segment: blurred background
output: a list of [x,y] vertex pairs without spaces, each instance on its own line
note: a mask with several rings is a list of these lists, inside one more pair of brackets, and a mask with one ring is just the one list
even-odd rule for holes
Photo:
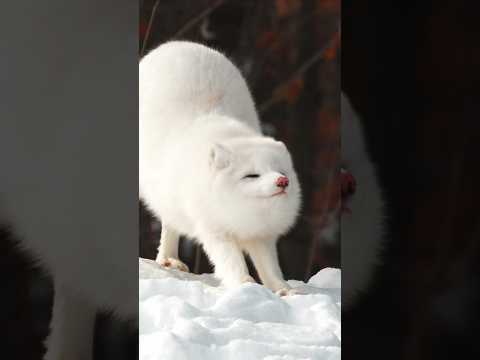
[[[263,1],[245,0],[239,1],[217,0],[141,0],[140,5],[140,25],[139,54],[140,58],[150,50],[169,40],[189,40],[205,44],[222,52],[236,64],[245,77],[257,106],[264,133],[285,142],[292,155],[303,191],[303,208],[298,223],[292,231],[279,241],[279,255],[285,278],[305,280],[324,267],[340,267],[340,244],[334,235],[326,238],[319,235],[329,219],[327,214],[338,202],[338,185],[333,181],[339,162],[340,26],[340,0],[281,0]],[[140,257],[155,259],[162,225],[140,203]],[[182,239],[180,247],[180,257],[194,273],[213,272],[212,268],[201,248],[190,241]],[[252,275],[257,275],[249,262]]]
[[428,359],[480,359],[478,336],[480,329],[480,219],[478,206],[480,202],[478,157],[480,152],[480,78],[478,67],[480,61],[478,9],[474,9],[465,2],[452,1],[392,2],[377,0],[358,1],[343,0],[342,7],[342,89],[348,93],[365,126],[370,153],[375,162],[386,199],[386,239],[383,257],[374,285],[362,302],[349,312],[342,313],[342,358],[351,358],[419,360]]

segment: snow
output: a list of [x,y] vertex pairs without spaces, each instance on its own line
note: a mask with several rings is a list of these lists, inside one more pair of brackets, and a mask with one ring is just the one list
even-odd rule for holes
[[300,288],[304,294],[284,297],[280,297],[259,284],[247,283],[235,289],[225,289],[212,274],[198,275],[162,268],[153,261],[145,259],[139,259],[139,315],[139,338],[140,360],[188,360],[192,359],[219,360],[308,360],[329,360],[340,359],[341,330],[340,323],[340,270],[328,268],[322,270],[305,283],[293,280],[288,281],[291,286]]

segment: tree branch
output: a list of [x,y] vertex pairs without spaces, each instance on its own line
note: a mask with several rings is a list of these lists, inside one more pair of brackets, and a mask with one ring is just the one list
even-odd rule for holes
[[173,35],[173,39],[178,38],[183,35],[187,32],[194,26],[220,6],[226,1],[224,0],[219,0],[209,6],[205,9],[199,14],[191,19],[179,30]]
[[279,92],[283,87],[287,86],[290,82],[306,72],[314,65],[323,58],[327,50],[334,46],[337,40],[337,32],[335,34],[327,43],[327,44],[316,52],[308,59],[285,80],[275,87],[270,98],[259,106],[259,113],[262,114],[266,112],[269,108],[281,100],[278,96]]
[[157,9],[160,2],[160,0],[156,0],[156,1],[152,9],[152,11],[147,28],[140,53],[140,57],[142,57],[145,53],[146,48],[148,41],[150,37],[151,30],[155,16],[156,16]]

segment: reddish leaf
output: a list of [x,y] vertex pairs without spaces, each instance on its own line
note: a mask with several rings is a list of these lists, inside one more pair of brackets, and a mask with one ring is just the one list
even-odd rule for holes
[[290,106],[296,103],[301,94],[303,90],[304,85],[304,81],[302,77],[297,77],[295,78],[289,82],[285,96],[286,96],[286,100]]
[[327,48],[324,54],[324,59],[328,61],[331,61],[335,59],[337,55],[337,53],[340,47],[340,34],[341,33],[337,32],[334,36],[332,44]]
[[256,47],[261,49],[270,48],[274,48],[278,47],[279,43],[279,37],[277,33],[272,31],[266,31],[261,34],[261,36],[260,34],[256,40]]
[[301,6],[301,0],[276,0],[276,10],[278,17],[282,18],[291,15],[299,10]]
[[340,10],[340,0],[317,0],[317,7],[320,13],[326,10],[337,12]]

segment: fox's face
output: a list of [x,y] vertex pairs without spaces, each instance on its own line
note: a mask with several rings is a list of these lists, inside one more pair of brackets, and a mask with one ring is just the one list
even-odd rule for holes
[[276,231],[277,236],[286,232],[294,223],[300,207],[300,188],[290,155],[284,144],[269,138],[258,137],[231,140],[224,144],[214,144],[210,153],[210,164],[212,177],[213,195],[217,197],[226,223],[234,232],[244,233],[247,229],[257,236],[268,235]]

